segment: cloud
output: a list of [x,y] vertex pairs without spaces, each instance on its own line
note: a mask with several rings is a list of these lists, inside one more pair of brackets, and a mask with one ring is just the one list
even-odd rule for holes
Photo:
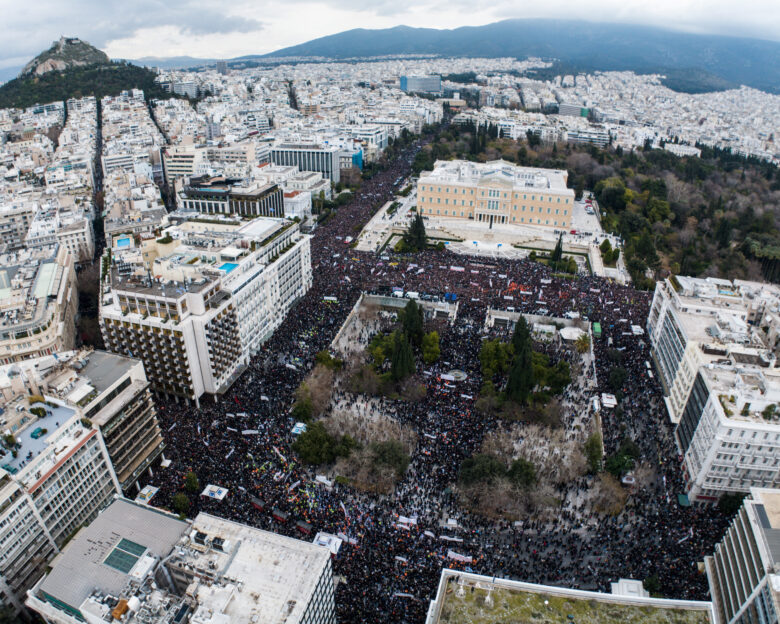
[[[140,30],[164,26],[174,26],[183,34],[193,36],[216,34],[226,36],[236,33],[259,32],[264,24],[254,17],[235,14],[217,3],[206,0],[77,0],[65,3],[60,0],[38,0],[24,4],[11,0],[0,0],[0,13],[4,15],[0,28],[0,39],[3,43],[2,57],[24,57],[28,59],[45,49],[62,35],[79,37],[100,48],[105,48],[111,41],[132,36]],[[14,1],[14,9],[3,10],[2,5]],[[155,50],[138,51],[149,54]]]
[[728,0],[614,0],[546,0],[542,4],[524,0],[492,0],[486,3],[467,0],[279,0],[235,0],[225,4],[210,0],[38,0],[31,1],[0,0],[0,67],[19,64],[18,59],[29,60],[62,35],[79,37],[106,51],[112,57],[131,58],[180,55],[220,58],[267,52],[352,28],[385,28],[402,24],[419,27],[450,28],[466,25],[478,25],[508,18],[556,18],[643,24],[688,31],[780,39],[780,4],[775,0],[744,0],[741,4]]

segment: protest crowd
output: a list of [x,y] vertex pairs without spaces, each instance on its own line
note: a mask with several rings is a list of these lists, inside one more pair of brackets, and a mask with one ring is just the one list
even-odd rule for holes
[[[605,591],[620,577],[657,577],[662,593],[672,598],[705,599],[706,579],[696,567],[724,532],[726,520],[714,509],[679,506],[677,496],[683,489],[679,459],[657,381],[648,374],[649,349],[645,339],[625,330],[629,324],[645,326],[651,294],[585,274],[573,279],[556,276],[545,265],[528,261],[459,256],[442,250],[384,256],[356,251],[343,241],[371,218],[407,177],[420,140],[387,167],[362,184],[355,196],[315,230],[312,241],[313,284],[225,396],[203,400],[200,409],[183,402],[157,402],[170,466],[156,471],[146,482],[161,489],[151,504],[169,507],[191,470],[203,484],[214,484],[230,490],[224,501],[190,495],[189,516],[204,511],[275,532],[310,540],[320,530],[346,539],[334,563],[339,622],[422,622],[444,566],[526,581]],[[453,493],[461,462],[479,449],[485,435],[501,425],[497,418],[478,414],[473,407],[482,387],[479,357],[487,308],[505,309],[510,305],[519,312],[535,312],[543,307],[552,318],[573,310],[602,325],[604,336],[593,343],[595,361],[564,391],[564,409],[571,412],[608,388],[610,353],[619,352],[627,377],[618,409],[600,410],[605,454],[613,453],[627,435],[640,447],[642,461],[654,465],[657,478],[633,491],[625,508],[618,515],[597,514],[582,500],[594,477],[585,475],[559,488],[560,509],[551,517],[521,522],[486,518],[464,510]],[[339,483],[323,484],[315,479],[316,470],[302,463],[293,450],[291,407],[296,389],[314,365],[314,355],[328,348],[362,292],[389,293],[395,288],[442,297],[448,292],[458,296],[458,312],[454,322],[441,324],[441,358],[418,377],[427,388],[423,400],[388,407],[389,416],[418,433],[409,467],[391,494],[368,494]],[[466,372],[466,380],[445,384],[440,375],[454,368]],[[340,389],[335,400],[342,405],[355,397]]]

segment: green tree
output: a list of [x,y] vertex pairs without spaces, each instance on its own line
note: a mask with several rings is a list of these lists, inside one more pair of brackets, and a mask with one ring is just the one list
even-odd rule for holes
[[190,507],[190,501],[187,495],[183,492],[179,492],[173,496],[172,503],[173,509],[177,512],[181,514],[186,514]]
[[552,253],[550,258],[551,266],[555,269],[561,260],[563,251],[562,244],[562,234],[561,234]]
[[425,335],[422,341],[422,348],[421,346],[423,360],[427,364],[432,364],[439,360],[440,356],[440,338],[437,331],[432,331]]
[[506,394],[509,399],[517,403],[522,404],[526,403],[535,384],[533,372],[532,355],[530,344],[527,344],[518,351],[516,348],[514,361],[510,370],[506,386]]
[[392,356],[391,357],[391,379],[394,381],[399,381],[407,377],[413,373],[415,369],[414,358],[411,346],[405,334],[400,332],[394,332]]
[[377,465],[385,465],[393,468],[399,477],[403,475],[409,465],[410,457],[399,440],[386,440],[388,441],[378,442],[371,444],[371,449],[373,462]]
[[589,350],[590,346],[590,338],[588,334],[583,333],[576,339],[575,343],[575,347],[578,353],[583,354]]
[[292,445],[293,450],[297,453],[304,462],[313,465],[318,465],[327,464],[333,462],[336,456],[336,441],[326,430],[323,424],[319,421],[308,424],[305,432],[301,433]]
[[403,238],[405,245],[405,249],[412,252],[420,251],[425,249],[427,241],[427,237],[424,222],[422,217],[418,211],[414,216]]
[[609,387],[615,392],[618,392],[622,389],[627,377],[627,373],[625,369],[621,367],[614,367],[609,371],[608,383]]
[[512,483],[521,487],[526,488],[530,487],[535,483],[537,478],[535,466],[530,462],[522,458],[513,461],[506,475]]
[[200,484],[197,476],[194,472],[190,471],[185,476],[184,485],[186,490],[191,493],[195,493],[199,492],[200,488]]
[[599,247],[602,254],[606,254],[612,250],[612,246],[611,245],[610,240],[605,238],[602,242]]
[[308,393],[303,396],[299,397],[293,405],[291,413],[291,417],[297,421],[306,422],[312,418],[314,409],[312,400],[310,395]]
[[418,305],[415,300],[410,299],[407,303],[401,315],[402,330],[404,334],[412,344],[419,347],[422,341],[424,332],[424,322],[422,306]]
[[515,325],[512,337],[512,344],[515,354],[517,354],[527,347],[530,351],[531,343],[530,331],[525,317],[521,314],[518,319]]
[[459,482],[463,485],[470,485],[483,482],[488,483],[499,477],[505,476],[506,472],[505,466],[496,456],[489,454],[477,454],[464,460],[461,465],[459,473]]
[[603,455],[603,445],[600,433],[594,431],[587,439],[584,444],[584,452],[590,472],[595,473],[600,471]]

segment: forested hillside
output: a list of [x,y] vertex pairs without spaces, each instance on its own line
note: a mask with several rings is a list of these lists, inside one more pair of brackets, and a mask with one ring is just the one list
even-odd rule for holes
[[142,89],[148,98],[168,98],[172,96],[161,88],[155,81],[156,74],[148,69],[125,63],[111,63],[74,67],[61,71],[50,71],[42,75],[28,75],[12,80],[0,87],[0,108],[14,107],[22,108],[34,105],[93,95],[100,98],[106,95],[116,95],[125,90],[134,88]]
[[664,150],[639,150],[631,152],[610,148],[600,149],[594,146],[544,145],[534,136],[522,141],[500,138],[495,127],[475,133],[474,128],[452,126],[420,154],[413,165],[416,171],[431,169],[436,159],[463,158],[482,161],[500,158],[523,165],[565,169],[569,170],[569,184],[579,195],[586,189],[593,190],[605,215],[602,220],[605,229],[619,233],[624,238],[626,263],[638,287],[651,288],[655,279],[672,274],[780,281],[780,230],[778,226],[778,207],[780,203],[780,174],[775,166],[755,160],[748,160],[725,151],[702,147],[702,158],[676,156]]

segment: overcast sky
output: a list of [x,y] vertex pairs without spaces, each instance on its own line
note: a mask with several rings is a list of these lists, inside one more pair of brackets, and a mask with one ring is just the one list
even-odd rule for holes
[[480,25],[507,18],[545,17],[633,23],[658,26],[699,33],[712,33],[780,40],[780,0],[560,0],[492,0],[488,2],[464,0],[272,0],[265,2],[238,0],[229,3],[202,0],[0,0],[0,68],[22,65],[62,35],[79,37],[104,50],[113,58],[167,57],[184,55],[205,58],[227,58],[248,54],[260,54],[352,28],[385,28],[402,24],[421,27],[450,28],[466,25]]

